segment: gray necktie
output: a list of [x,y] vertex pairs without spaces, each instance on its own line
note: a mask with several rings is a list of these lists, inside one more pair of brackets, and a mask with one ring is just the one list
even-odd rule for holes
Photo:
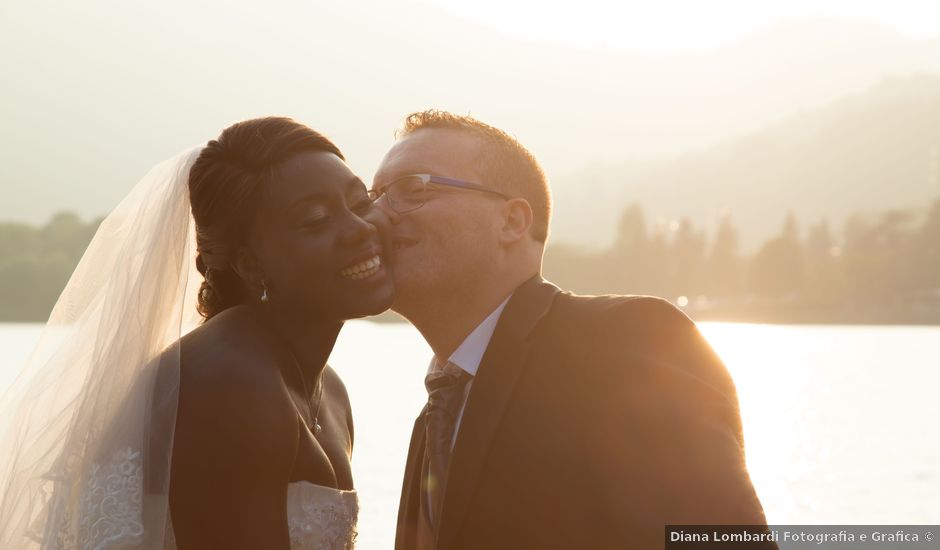
[[435,526],[438,520],[443,497],[457,416],[464,401],[466,385],[473,377],[455,364],[448,362],[444,367],[427,375],[425,382],[429,395],[425,416],[426,426],[426,447],[423,483],[423,492],[425,508],[430,525]]

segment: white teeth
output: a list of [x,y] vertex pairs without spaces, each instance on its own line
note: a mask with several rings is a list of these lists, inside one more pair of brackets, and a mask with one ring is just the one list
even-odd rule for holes
[[354,280],[359,280],[367,278],[378,272],[381,266],[380,258],[377,255],[370,259],[345,269],[341,270],[340,275],[346,278]]

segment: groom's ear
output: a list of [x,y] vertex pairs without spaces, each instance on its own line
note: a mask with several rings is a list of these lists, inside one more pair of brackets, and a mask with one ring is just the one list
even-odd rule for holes
[[231,264],[232,268],[242,280],[246,286],[260,295],[264,282],[264,275],[259,261],[255,255],[247,246],[240,246],[236,251],[234,260]]
[[502,208],[502,226],[500,229],[499,237],[502,244],[510,244],[520,241],[528,235],[533,221],[533,212],[531,206],[528,201],[519,197],[506,200]]

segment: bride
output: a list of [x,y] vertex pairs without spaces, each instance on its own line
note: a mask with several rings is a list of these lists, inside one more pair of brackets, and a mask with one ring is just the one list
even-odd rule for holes
[[325,363],[345,320],[379,313],[390,306],[393,290],[385,265],[388,222],[361,181],[350,171],[335,144],[311,129],[287,118],[261,118],[238,123],[224,130],[219,138],[155,167],[103,222],[58,302],[34,352],[0,406],[0,549],[159,548],[352,548],[358,507],[350,465],[354,426],[343,382]]

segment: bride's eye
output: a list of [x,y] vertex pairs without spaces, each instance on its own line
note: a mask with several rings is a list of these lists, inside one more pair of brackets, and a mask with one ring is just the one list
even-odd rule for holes
[[355,203],[352,209],[357,213],[362,212],[368,213],[375,205],[373,201],[367,198],[366,198]]
[[320,217],[306,219],[299,224],[297,228],[304,230],[318,230],[323,228],[328,225],[329,220],[329,216],[324,216]]
[[314,229],[322,227],[329,222],[330,218],[329,214],[325,208],[315,208],[309,210],[299,217],[296,227],[303,229]]
[[370,198],[368,194],[364,193],[361,195],[357,195],[356,197],[349,201],[352,205],[350,209],[354,212],[359,213],[368,213],[374,206],[374,201]]

